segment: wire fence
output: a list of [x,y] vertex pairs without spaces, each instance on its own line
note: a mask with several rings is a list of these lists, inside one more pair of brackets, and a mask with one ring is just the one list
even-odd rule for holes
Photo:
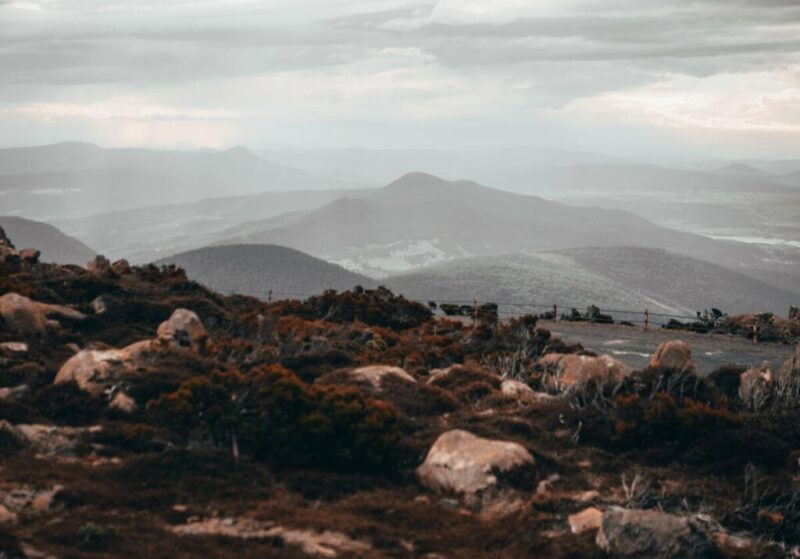
[[[448,299],[433,297],[407,297],[407,299],[426,305],[434,302],[441,311],[441,305],[455,305],[464,307],[477,308],[481,305],[487,303],[497,305],[497,315],[504,317],[515,317],[527,314],[549,315],[554,320],[576,320],[592,321],[589,317],[582,315],[581,319],[571,318],[572,310],[580,312],[588,307],[585,303],[558,302],[546,304],[540,302],[498,301],[488,297],[476,297],[470,300],[458,299]],[[666,326],[671,320],[680,321],[698,321],[699,317],[694,315],[658,312],[651,312],[648,308],[636,309],[606,309],[594,306],[597,312],[603,315],[607,315],[616,323],[622,323],[640,325],[646,328],[653,326]],[[320,293],[281,292],[269,290],[269,300],[304,299]]]

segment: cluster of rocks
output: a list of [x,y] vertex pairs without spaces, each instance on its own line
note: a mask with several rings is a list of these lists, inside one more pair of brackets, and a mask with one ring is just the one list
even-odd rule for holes
[[75,382],[80,389],[94,395],[107,394],[110,398],[110,406],[125,412],[133,411],[137,403],[119,387],[126,377],[136,371],[161,359],[166,352],[177,350],[186,350],[200,353],[206,351],[210,343],[210,339],[198,316],[192,311],[185,309],[176,309],[169,319],[158,327],[156,338],[137,342],[120,349],[84,349],[72,356],[59,370],[54,380],[55,384]]
[[6,234],[2,227],[0,227],[0,261],[11,262],[23,262],[33,264],[38,262],[41,255],[39,250],[31,248],[17,250]]

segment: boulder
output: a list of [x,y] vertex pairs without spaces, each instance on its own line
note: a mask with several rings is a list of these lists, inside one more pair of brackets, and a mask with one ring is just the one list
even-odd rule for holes
[[75,320],[81,320],[85,318],[83,314],[67,307],[36,302],[22,295],[11,292],[0,297],[0,315],[5,328],[16,333],[43,336],[49,327],[57,327],[58,323],[48,319],[52,317],[60,317]]
[[544,381],[545,387],[550,390],[564,391],[578,388],[592,382],[607,383],[619,383],[633,371],[630,367],[608,355],[602,355],[597,357],[581,355],[555,353],[545,355],[537,363],[543,367],[546,374]]
[[417,470],[418,479],[427,488],[442,492],[461,494],[475,494],[494,487],[498,484],[497,474],[502,474],[525,468],[532,469],[536,466],[532,455],[522,446],[514,442],[485,439],[463,430],[451,430],[440,435],[429,451],[423,463]]
[[767,362],[758,367],[754,367],[747,370],[740,375],[738,394],[740,400],[753,410],[758,410],[769,396],[775,379],[772,371]]
[[209,336],[198,316],[193,312],[187,309],[176,309],[168,320],[161,323],[157,330],[157,336],[159,340],[175,347],[182,347],[191,349],[197,351],[204,349]]
[[703,558],[712,557],[714,550],[706,535],[690,518],[671,514],[655,510],[637,510],[614,507],[603,513],[601,525],[596,538],[597,545],[612,556],[621,558],[646,557],[654,559],[664,559],[677,557],[688,558]]
[[578,513],[568,516],[568,522],[570,526],[570,529],[573,534],[580,534],[592,530],[596,530],[600,528],[602,522],[603,514],[600,510],[595,507],[590,507]]
[[55,377],[54,384],[60,384],[70,382],[76,382],[81,389],[92,394],[99,395],[126,375],[131,373],[144,363],[147,358],[158,349],[152,341],[142,341],[130,345],[122,349],[98,350],[83,350],[68,359],[60,369]]
[[354,369],[349,374],[357,380],[367,382],[371,384],[373,388],[380,389],[384,378],[388,376],[392,376],[411,383],[416,383],[416,379],[403,369],[399,367],[380,365],[373,365]]
[[93,260],[87,263],[86,268],[87,271],[94,275],[98,275],[98,276],[107,274],[111,269],[111,264],[109,260],[105,256],[101,255],[97,255]]
[[535,402],[551,400],[556,397],[546,393],[534,391],[530,386],[523,382],[511,379],[506,379],[501,384],[501,390],[502,394],[510,398],[516,399],[522,402]]
[[689,345],[684,341],[678,339],[660,343],[650,360],[650,367],[657,368],[677,369],[686,372],[695,372],[696,368]]

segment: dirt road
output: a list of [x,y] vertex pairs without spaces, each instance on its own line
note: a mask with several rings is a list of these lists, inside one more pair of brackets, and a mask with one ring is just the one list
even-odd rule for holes
[[568,341],[581,343],[586,348],[598,353],[606,353],[634,367],[640,368],[647,365],[650,356],[661,342],[673,339],[681,339],[689,343],[700,372],[706,375],[723,364],[735,364],[750,367],[766,361],[778,369],[794,352],[794,348],[787,345],[764,343],[756,344],[749,340],[740,337],[714,334],[701,334],[657,328],[646,332],[642,328],[618,325],[606,325],[572,322],[539,321],[539,325],[549,330],[556,336]]

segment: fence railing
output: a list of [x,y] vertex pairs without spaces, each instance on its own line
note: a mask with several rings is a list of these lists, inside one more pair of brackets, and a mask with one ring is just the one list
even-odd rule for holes
[[[439,307],[443,304],[476,307],[486,303],[492,303],[498,306],[497,315],[505,317],[513,317],[528,314],[545,315],[550,312],[555,321],[563,320],[574,321],[569,316],[572,310],[585,311],[592,306],[601,314],[610,316],[615,323],[625,323],[643,326],[646,330],[653,326],[662,327],[668,324],[671,320],[682,321],[698,321],[698,315],[657,312],[652,312],[648,308],[636,309],[605,309],[598,306],[565,302],[557,302],[549,304],[534,302],[510,301],[499,301],[488,298],[477,297],[471,300],[428,297],[421,298],[406,297],[427,306],[432,301]],[[281,292],[270,290],[269,295],[269,300],[298,299],[305,299],[320,293]],[[592,321],[587,316],[584,321]]]

